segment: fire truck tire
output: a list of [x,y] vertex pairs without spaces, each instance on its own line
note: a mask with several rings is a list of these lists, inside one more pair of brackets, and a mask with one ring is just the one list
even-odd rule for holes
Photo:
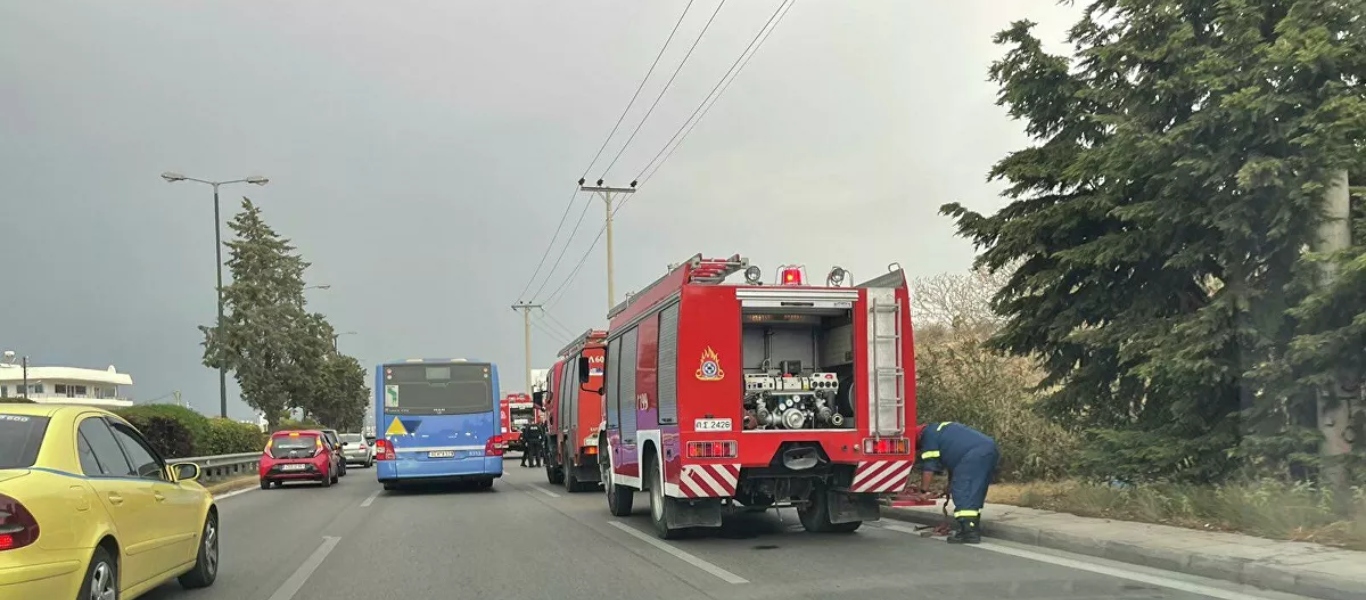
[[634,494],[635,490],[628,487],[614,485],[611,481],[610,474],[604,480],[604,488],[606,492],[609,510],[610,514],[617,517],[625,517],[631,514],[633,507]]
[[563,472],[562,478],[564,486],[567,492],[573,493],[582,491],[580,483],[575,475],[574,470],[572,466],[568,466]]
[[649,484],[650,516],[658,537],[662,539],[674,539],[682,533],[681,529],[669,528],[668,523],[668,518],[673,509],[664,491],[664,485],[657,458],[651,454],[645,454],[645,460]]
[[545,466],[546,474],[548,482],[553,485],[558,485],[563,483],[564,479],[564,473],[562,467],[557,467],[547,462]]
[[862,521],[839,523],[832,523],[830,519],[827,490],[822,486],[818,485],[813,487],[808,504],[797,509],[800,522],[805,530],[812,533],[852,533],[861,527]]

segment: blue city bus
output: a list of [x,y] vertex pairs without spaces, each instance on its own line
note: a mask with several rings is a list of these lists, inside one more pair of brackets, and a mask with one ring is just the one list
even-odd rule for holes
[[375,454],[377,479],[387,491],[407,483],[476,482],[480,488],[489,488],[503,473],[503,437],[500,429],[498,371],[493,363],[460,359],[411,359],[380,364],[376,369],[376,429]]

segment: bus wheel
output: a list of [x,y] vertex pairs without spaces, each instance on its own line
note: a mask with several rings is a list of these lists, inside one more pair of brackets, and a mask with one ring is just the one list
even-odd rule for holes
[[483,490],[491,489],[494,484],[494,479],[490,478],[479,479],[477,484],[477,488]]
[[649,494],[651,513],[651,519],[658,537],[665,539],[675,539],[682,530],[668,527],[668,518],[672,511],[672,507],[664,492],[664,485],[658,462],[652,455],[646,455],[649,488]]

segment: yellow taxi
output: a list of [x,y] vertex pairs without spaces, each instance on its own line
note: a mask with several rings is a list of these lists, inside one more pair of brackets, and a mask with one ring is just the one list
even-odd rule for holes
[[0,403],[0,600],[130,600],[177,577],[185,588],[207,587],[216,580],[219,555],[218,516],[211,494],[197,482],[200,467],[191,463],[168,465],[134,427],[120,417],[98,408],[69,405]]

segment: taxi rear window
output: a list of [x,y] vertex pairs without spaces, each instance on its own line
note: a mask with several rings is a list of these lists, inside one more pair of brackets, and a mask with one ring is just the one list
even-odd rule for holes
[[0,469],[28,468],[35,464],[49,421],[48,417],[39,416],[4,414],[0,412]]

